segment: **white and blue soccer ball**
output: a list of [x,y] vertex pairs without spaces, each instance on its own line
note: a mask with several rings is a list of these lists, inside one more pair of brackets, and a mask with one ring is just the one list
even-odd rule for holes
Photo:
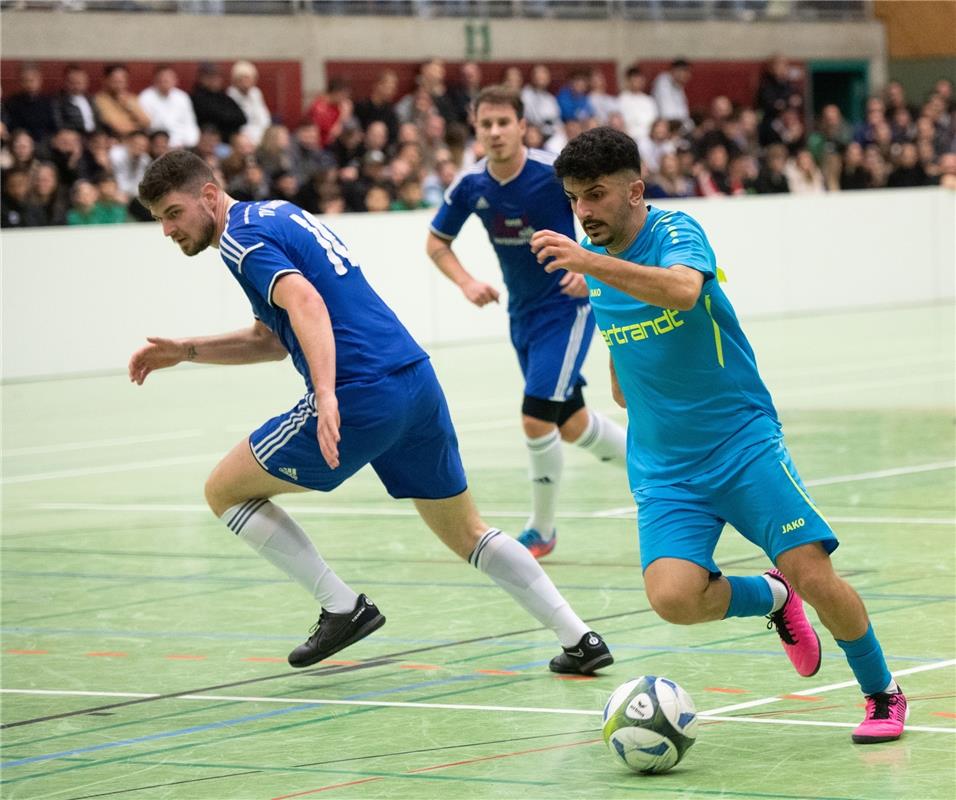
[[648,675],[628,681],[617,688],[606,703],[603,714],[603,737],[612,754],[633,771],[641,773],[658,773],[667,771],[679,762],[697,739],[698,718],[693,701],[684,689],[667,678]]

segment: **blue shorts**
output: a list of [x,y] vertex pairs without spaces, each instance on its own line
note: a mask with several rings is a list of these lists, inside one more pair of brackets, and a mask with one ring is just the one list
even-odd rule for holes
[[458,442],[443,393],[430,362],[426,358],[369,383],[353,383],[336,388],[341,420],[339,450],[340,466],[333,470],[327,465],[320,451],[317,439],[317,422],[313,395],[309,394],[291,410],[271,419],[250,435],[249,442],[254,456],[261,466],[274,477],[319,491],[331,491],[364,466],[370,463],[391,496],[397,498],[441,499],[458,495],[468,487],[459,453]]
[[781,553],[803,544],[819,541],[828,553],[836,549],[838,542],[831,528],[813,503],[795,468],[782,439],[774,439],[748,447],[717,468],[680,483],[641,490],[639,495],[638,520],[641,561],[644,570],[656,559],[666,557],[690,561],[716,574],[721,573],[712,556],[725,524],[729,523],[748,539],[763,550],[774,564]]
[[562,403],[570,397],[576,386],[587,383],[579,373],[589,348],[595,327],[594,315],[588,303],[561,303],[563,304],[511,319],[511,341],[516,350],[520,366],[525,379],[525,396]]

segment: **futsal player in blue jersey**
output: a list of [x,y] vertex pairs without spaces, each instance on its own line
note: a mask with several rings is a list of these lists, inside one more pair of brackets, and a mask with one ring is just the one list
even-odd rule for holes
[[[819,670],[821,644],[803,609],[802,597],[814,608],[843,651],[866,697],[866,719],[852,732],[855,743],[889,742],[901,736],[907,711],[907,700],[891,675],[861,599],[835,572],[829,557],[839,542],[811,499],[788,453],[774,405],[757,369],[754,354],[718,281],[715,255],[701,226],[687,214],[648,207],[644,202],[638,151],[631,137],[606,127],[585,132],[565,146],[554,166],[586,235],[581,245],[557,231],[537,231],[531,243],[545,271],[568,270],[586,277],[599,329],[609,349],[615,399],[627,409],[629,419],[627,456],[629,479],[638,507],[639,540],[646,592],[653,609],[668,622],[688,624],[735,616],[769,616],[797,673],[809,677]],[[759,576],[722,576],[712,554],[727,521],[766,553],[775,568]]]
[[498,258],[507,289],[511,339],[525,380],[522,419],[530,463],[532,487],[532,512],[519,539],[538,559],[552,551],[556,543],[556,505],[563,467],[562,440],[581,446],[602,461],[624,465],[625,432],[619,425],[586,407],[582,392],[585,381],[580,372],[595,329],[583,279],[572,272],[543,273],[529,247],[530,238],[537,229],[551,229],[574,237],[574,218],[552,166],[554,155],[522,145],[526,126],[518,93],[494,85],[481,91],[475,101],[475,131],[486,156],[451,185],[432,223],[425,249],[438,268],[461,289],[466,299],[480,307],[500,299],[497,289],[472,277],[450,246],[470,214],[480,217]]
[[537,620],[555,632],[564,650],[549,662],[554,672],[589,674],[614,661],[604,641],[577,616],[527,550],[511,538],[483,522],[468,492],[455,434],[443,394],[427,356],[369,284],[344,243],[320,220],[287,201],[237,202],[221,190],[206,162],[187,151],[166,153],[149,166],[139,187],[140,199],[185,254],[194,255],[213,245],[249,300],[256,320],[248,329],[220,335],[177,340],[153,338],[130,358],[130,379],[140,385],[152,371],[190,360],[198,363],[241,364],[281,359],[288,355],[306,383],[306,394],[292,409],[269,420],[231,450],[214,469],[204,488],[209,507],[240,539],[306,589],[322,607],[318,620],[306,641],[291,652],[288,662],[296,668],[311,665],[374,632],[386,619],[365,594],[358,594],[334,573],[296,522],[269,498],[281,493],[309,490],[331,491],[368,463],[394,498],[411,498],[424,521],[448,547],[491,578]]

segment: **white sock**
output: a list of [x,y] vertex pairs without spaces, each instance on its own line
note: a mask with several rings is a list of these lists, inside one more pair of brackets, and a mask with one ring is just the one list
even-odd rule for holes
[[892,677],[887,687],[883,691],[883,693],[888,694],[894,694],[900,691],[899,687],[895,680]]
[[766,573],[761,576],[767,581],[773,596],[773,605],[770,614],[780,610],[786,602],[788,595],[788,590],[786,585],[780,580]]
[[588,425],[574,444],[590,452],[601,461],[617,463],[623,466],[626,464],[626,430],[615,422],[595,411],[588,409]]
[[496,529],[489,529],[481,538],[469,557],[469,563],[488,575],[497,585],[506,591],[530,614],[541,623],[555,632],[562,646],[570,647],[576,644],[590,628],[578,617],[528,550],[514,539]]
[[353,610],[359,596],[335,574],[322,558],[305,532],[285,511],[268,500],[259,498],[229,508],[221,517],[229,529],[258,553],[306,589],[319,603],[323,609],[333,613],[343,613]]
[[526,439],[530,462],[529,476],[532,482],[532,513],[525,527],[535,529],[545,538],[549,537],[554,527],[558,491],[563,469],[563,452],[559,431],[556,429],[542,437]]

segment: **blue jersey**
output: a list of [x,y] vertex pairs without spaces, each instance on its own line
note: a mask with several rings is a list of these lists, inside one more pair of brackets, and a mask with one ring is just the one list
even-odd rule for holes
[[462,174],[445,194],[444,200],[431,224],[431,231],[442,239],[451,240],[456,237],[469,216],[474,212],[481,219],[497,255],[509,295],[508,310],[513,317],[556,305],[587,303],[587,298],[573,298],[561,293],[560,281],[566,273],[562,270],[550,274],[545,272],[530,249],[530,239],[536,230],[549,229],[576,239],[572,210],[553,168],[554,154],[528,148],[521,172],[505,182],[500,182],[487,170],[487,159],[482,159],[470,170]]
[[330,315],[336,350],[336,385],[372,381],[427,357],[391,310],[370,286],[345,245],[326,225],[309,213],[286,201],[236,203],[230,208],[219,246],[220,256],[249,298],[255,317],[275,333],[289,352],[297,370],[304,378],[310,392],[314,390],[307,361],[294,332],[287,312],[273,303],[273,292],[278,278],[290,273],[301,274],[314,286],[323,299]]
[[[716,258],[703,230],[693,218],[681,212],[652,209],[631,247],[616,257],[638,264],[663,268],[679,264],[702,272],[705,280],[696,306],[687,312],[651,306],[588,276],[590,298],[600,332],[610,352],[628,410],[628,468],[632,491],[680,482],[714,468],[754,443],[780,437],[780,425],[772,400],[758,372],[754,354],[742,331],[731,304],[716,280]],[[585,237],[583,247],[606,255],[606,249],[594,246]]]

